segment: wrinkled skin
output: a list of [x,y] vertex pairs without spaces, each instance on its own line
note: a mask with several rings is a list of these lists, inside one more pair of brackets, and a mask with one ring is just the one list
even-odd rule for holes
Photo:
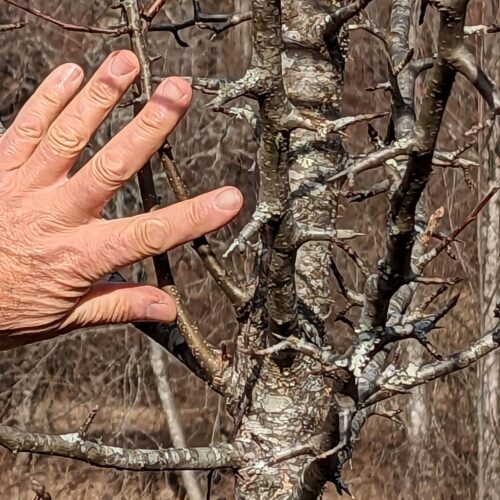
[[149,214],[111,221],[100,218],[102,208],[120,186],[134,175],[163,142],[185,113],[191,98],[191,88],[180,78],[170,78],[161,84],[150,101],[136,118],[119,133],[75,175],[68,179],[67,174],[99,125],[138,75],[139,65],[134,53],[120,51],[110,55],[79,93],[83,77],[82,70],[74,64],[65,64],[50,74],[23,108],[12,125],[0,139],[0,348],[4,349],[40,340],[77,328],[103,324],[145,320],[169,322],[176,318],[175,304],[169,296],[155,287],[120,283],[96,283],[106,274],[118,268],[163,252],[179,244],[216,229],[231,220],[241,207],[241,195],[235,188],[224,188]]

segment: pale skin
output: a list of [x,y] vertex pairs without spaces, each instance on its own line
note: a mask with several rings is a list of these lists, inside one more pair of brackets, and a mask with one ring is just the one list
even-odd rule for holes
[[153,286],[101,282],[105,275],[119,268],[165,251],[226,224],[237,214],[243,199],[238,189],[226,187],[148,214],[111,221],[100,218],[102,209],[119,187],[135,174],[163,143],[188,108],[191,98],[191,87],[180,78],[170,78],[163,82],[138,116],[120,132],[70,179],[67,174],[98,127],[138,75],[139,63],[133,53],[123,50],[111,54],[82,89],[83,71],[75,64],[66,64],[59,67],[48,76],[29,100],[0,140],[0,349],[6,349],[52,337],[82,327],[140,321],[170,322],[176,318],[175,302],[164,292]]

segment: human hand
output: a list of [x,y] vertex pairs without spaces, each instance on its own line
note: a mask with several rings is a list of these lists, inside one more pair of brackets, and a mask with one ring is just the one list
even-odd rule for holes
[[83,89],[75,96],[83,78],[82,70],[74,64],[65,64],[50,74],[18,114],[16,120],[0,139],[0,348],[5,349],[47,338],[79,327],[144,320],[167,322],[176,319],[175,303],[166,293],[152,286],[116,283],[95,283],[107,273],[150,256],[162,253],[175,246],[218,228],[232,219],[242,206],[241,194],[235,188],[223,188],[148,214],[112,221],[100,219],[101,209],[120,186],[137,172],[163,143],[187,109],[191,98],[191,87],[180,78],[171,78],[161,84],[150,101],[135,119],[122,130],[79,171],[68,180],[67,174],[99,125],[137,76],[140,64],[130,51],[119,51],[110,55]]

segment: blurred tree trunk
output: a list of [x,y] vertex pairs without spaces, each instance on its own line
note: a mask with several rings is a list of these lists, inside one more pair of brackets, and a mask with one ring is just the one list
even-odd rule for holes
[[[409,413],[410,419],[408,427],[408,433],[412,447],[412,453],[417,460],[413,463],[420,463],[418,460],[422,451],[425,451],[425,443],[429,430],[429,421],[428,400],[426,396],[426,386],[421,386],[414,391],[412,400],[408,403],[410,404]],[[410,35],[409,40],[410,47],[416,47],[418,43],[416,34],[418,30],[419,12],[419,6],[417,1],[412,5]],[[411,361],[415,363],[419,363],[423,361],[422,351],[422,347],[415,343],[409,343],[408,348],[408,356]],[[417,84],[415,88],[415,94],[416,102],[419,103],[421,98],[422,86]]]
[[[411,399],[407,404],[408,419],[406,428],[409,442],[409,461],[415,465],[406,473],[405,489],[405,495],[407,498],[425,493],[426,481],[421,481],[426,474],[428,467],[432,462],[430,458],[428,445],[430,433],[430,403],[427,388],[424,384],[414,390]],[[411,16],[409,38],[410,47],[419,48],[419,41],[417,35],[419,27],[420,6],[418,2],[414,2],[411,9]],[[407,345],[407,355],[409,360],[416,364],[421,364],[424,359],[422,346],[417,343],[412,342]],[[422,82],[418,82],[415,87],[415,95],[417,110],[420,103],[423,90]],[[420,47],[424,54],[428,47]],[[420,485],[424,487],[422,491]]]
[[[499,429],[500,419],[499,409],[500,401],[500,355],[496,353],[480,362],[478,368],[478,493],[478,499],[496,499],[500,493],[500,433]],[[480,258],[480,281],[481,291],[480,314],[482,333],[488,330],[495,321],[494,311],[500,300],[500,263],[499,259],[500,249],[500,200],[496,199],[484,209],[479,225],[478,250]],[[498,127],[493,127],[490,137],[488,132],[483,134],[479,147],[481,152],[480,193],[486,191],[487,186],[500,185],[500,133]],[[488,74],[497,81],[500,77],[500,69],[498,62],[500,51],[498,40],[485,36],[478,45],[478,58]],[[495,0],[481,9],[481,23],[488,19],[498,19],[500,2]],[[480,101],[480,123],[487,119],[485,105]]]

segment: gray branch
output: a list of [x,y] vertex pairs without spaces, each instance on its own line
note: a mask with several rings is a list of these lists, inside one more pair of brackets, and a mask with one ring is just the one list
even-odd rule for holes
[[81,439],[77,433],[61,435],[52,435],[26,432],[13,427],[0,424],[0,444],[13,453],[26,452],[56,456],[75,459],[100,467],[137,471],[191,470],[200,470],[224,468],[237,466],[242,464],[244,451],[238,444],[221,444],[207,447],[157,450],[151,449],[129,449],[106,445],[93,441]]

